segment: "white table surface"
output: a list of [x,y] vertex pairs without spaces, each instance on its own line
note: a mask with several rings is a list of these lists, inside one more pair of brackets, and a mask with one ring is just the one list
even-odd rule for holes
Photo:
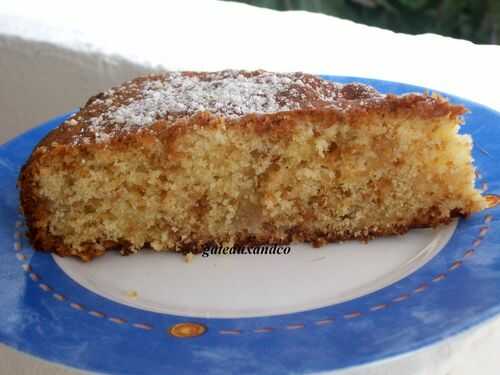
[[[467,98],[500,110],[500,46],[483,46],[430,34],[415,36],[395,33],[323,15],[304,12],[277,12],[234,3],[211,0],[131,1],[109,1],[87,0],[83,2],[18,0],[0,4],[0,111],[2,118],[0,129],[0,143],[51,117],[81,105],[90,96],[103,89],[153,69],[216,70],[227,68],[293,71],[378,78],[425,86]],[[381,375],[386,374],[409,375],[497,375],[500,370],[500,318],[496,318],[451,339],[409,354],[359,368],[340,371],[342,375]],[[38,360],[0,345],[0,374],[58,375],[80,373]]]

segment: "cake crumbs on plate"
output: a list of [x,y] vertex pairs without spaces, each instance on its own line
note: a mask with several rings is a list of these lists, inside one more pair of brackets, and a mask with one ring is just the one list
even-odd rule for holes
[[194,255],[193,254],[192,252],[188,252],[187,254],[186,252],[184,259],[186,263],[191,263]]
[[133,290],[128,290],[126,293],[127,297],[131,299],[135,299],[138,298],[139,295],[137,291]]

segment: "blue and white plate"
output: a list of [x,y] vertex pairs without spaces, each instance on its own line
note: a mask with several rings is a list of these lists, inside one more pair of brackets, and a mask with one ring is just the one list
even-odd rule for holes
[[[49,361],[104,374],[241,374],[313,373],[364,364],[414,350],[454,335],[500,312],[500,208],[493,208],[437,229],[415,230],[403,236],[375,240],[367,244],[352,242],[311,249],[304,245],[293,246],[289,255],[245,255],[196,257],[188,264],[180,255],[145,251],[134,256],[124,257],[110,253],[87,264],[75,260],[34,252],[25,238],[23,218],[19,214],[16,181],[20,168],[37,142],[66,118],[66,113],[20,136],[0,147],[0,342]],[[500,114],[480,105],[448,95],[454,103],[462,103],[471,110],[461,131],[473,135],[478,187],[488,194],[498,194],[500,189],[500,171],[497,160],[500,156]],[[326,77],[343,82],[365,82],[384,92],[400,93],[425,90],[404,84],[350,77]]]

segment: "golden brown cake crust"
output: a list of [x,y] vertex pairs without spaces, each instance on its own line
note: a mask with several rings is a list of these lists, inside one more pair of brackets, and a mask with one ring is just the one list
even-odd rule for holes
[[[456,118],[466,111],[464,107],[451,104],[441,97],[421,94],[393,95],[382,95],[370,87],[359,84],[339,85],[314,76],[300,73],[282,74],[263,72],[226,71],[213,73],[196,73],[192,72],[172,73],[137,78],[118,87],[90,98],[81,110],[41,140],[22,169],[19,180],[21,207],[26,219],[29,237],[34,248],[38,250],[54,252],[62,256],[77,255],[84,260],[89,260],[111,249],[127,250],[130,246],[127,242],[108,241],[98,246],[91,244],[77,254],[58,237],[49,233],[47,201],[37,195],[37,184],[36,175],[40,173],[40,165],[59,158],[71,158],[76,152],[91,154],[107,148],[118,150],[158,141],[168,150],[172,150],[171,158],[175,158],[175,140],[183,134],[203,127],[214,128],[234,127],[243,130],[250,128],[261,136],[278,137],[291,131],[297,123],[307,121],[325,125],[340,122],[353,126],[364,126],[372,116],[396,115],[403,117],[435,118],[442,117]],[[304,241],[319,245],[323,243],[357,238],[365,241],[375,236],[406,233],[412,227],[433,226],[451,220],[435,215],[432,209],[422,214],[421,219],[408,224],[385,229],[371,228],[360,234],[346,234],[341,237],[328,233],[303,233],[299,230],[290,229],[285,237],[276,238],[271,235],[264,237],[243,236],[235,241],[236,245],[262,244],[269,243],[283,244],[292,241]],[[235,105],[228,96],[218,103],[205,98],[185,96],[193,82],[197,83],[214,84],[215,89],[229,80],[227,90],[231,91],[231,85],[248,84],[249,96],[255,96],[258,89],[263,101],[247,105],[248,97],[242,97]],[[211,242],[187,243],[182,244],[182,251],[201,252]],[[144,100],[152,91],[165,89],[163,97]],[[152,117],[150,105],[164,109],[159,112],[154,109]],[[450,217],[468,213],[456,211],[451,213]],[[179,102],[184,110],[174,110]],[[117,114],[118,109],[133,106]],[[144,88],[154,82],[152,90]],[[198,103],[191,106],[189,101]],[[270,89],[274,84],[278,89]],[[142,102],[133,108],[137,101]]]
[[[51,147],[52,143],[74,145],[97,143],[105,143],[111,139],[123,138],[132,134],[148,133],[153,134],[171,127],[189,125],[201,113],[211,114],[229,125],[242,123],[247,119],[261,124],[277,118],[309,115],[314,119],[324,116],[354,124],[361,122],[374,111],[393,113],[397,112],[415,114],[422,118],[429,118],[445,116],[456,117],[467,112],[463,106],[452,104],[438,96],[412,93],[400,96],[381,94],[372,87],[360,83],[338,84],[309,74],[299,73],[271,73],[263,71],[246,72],[229,70],[220,72],[174,72],[140,77],[90,98],[81,110],[48,135],[39,146]],[[192,87],[203,82],[213,84],[202,89],[198,96],[190,94]],[[207,97],[206,93],[225,83],[225,87],[213,98]],[[261,103],[245,104],[248,99],[256,96],[263,98]],[[248,92],[237,100],[232,100],[242,91]],[[149,95],[159,92],[163,92],[163,96],[156,98]]]

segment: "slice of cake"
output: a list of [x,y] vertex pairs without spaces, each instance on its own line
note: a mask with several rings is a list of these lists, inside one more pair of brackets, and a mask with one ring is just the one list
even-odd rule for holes
[[129,254],[147,246],[160,251],[200,252],[207,246],[239,246],[263,244],[284,244],[297,241],[311,242],[316,246],[335,241],[354,239],[366,240],[376,236],[402,234],[411,228],[435,226],[483,209],[486,201],[474,187],[475,174],[471,156],[471,137],[457,134],[465,107],[451,104],[441,97],[420,94],[382,95],[370,87],[356,83],[340,85],[303,73],[283,74],[266,72],[222,71],[211,73],[175,72],[138,78],[91,98],[81,110],[45,137],[35,149],[20,175],[21,204],[29,229],[28,234],[34,248],[89,260],[114,248]]

